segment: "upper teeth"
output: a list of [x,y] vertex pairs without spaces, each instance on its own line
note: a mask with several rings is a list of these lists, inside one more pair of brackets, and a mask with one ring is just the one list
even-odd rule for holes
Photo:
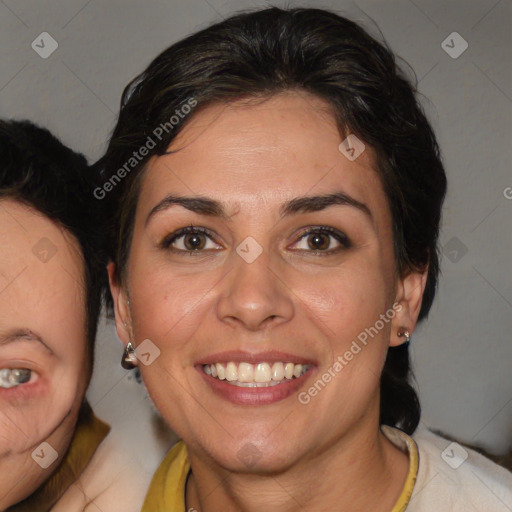
[[265,362],[258,363],[254,365],[246,362],[236,363],[231,361],[226,363],[220,363],[203,365],[203,369],[206,374],[221,380],[226,380],[235,384],[252,383],[277,383],[281,382],[285,379],[297,378],[304,374],[309,369],[310,365],[306,365],[282,362],[269,363]]
[[0,388],[10,388],[29,381],[31,374],[31,370],[27,369],[14,369],[4,368],[0,370]]

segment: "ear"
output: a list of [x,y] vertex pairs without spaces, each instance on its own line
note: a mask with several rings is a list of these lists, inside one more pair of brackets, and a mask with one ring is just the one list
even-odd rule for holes
[[110,261],[107,267],[111,294],[113,298],[114,306],[116,329],[118,336],[125,346],[132,340],[131,323],[131,316],[128,297],[124,288],[119,282],[117,274],[117,268],[114,262]]
[[405,336],[398,336],[398,332],[408,331],[411,336],[416,326],[422,302],[423,294],[425,289],[428,271],[428,267],[422,272],[410,272],[406,274],[398,280],[396,294],[394,309],[396,313],[391,323],[392,329],[390,340],[390,346],[398,346],[405,342]]

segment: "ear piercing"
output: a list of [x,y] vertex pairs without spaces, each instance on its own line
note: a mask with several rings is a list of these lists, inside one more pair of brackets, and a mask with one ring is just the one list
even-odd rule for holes
[[123,353],[121,361],[121,366],[125,369],[129,370],[133,369],[137,366],[136,362],[135,349],[131,342],[128,342]]
[[410,341],[410,334],[408,330],[404,328],[402,328],[397,332],[397,336],[401,338],[401,337],[405,337],[405,341],[404,344],[408,344]]
[[[124,350],[121,360],[121,366],[125,369],[129,370],[133,369],[137,367],[136,360],[135,349],[133,345],[130,340],[127,344]],[[126,305],[130,308],[130,300],[126,298]],[[124,328],[127,329],[129,324],[125,321],[123,323]]]

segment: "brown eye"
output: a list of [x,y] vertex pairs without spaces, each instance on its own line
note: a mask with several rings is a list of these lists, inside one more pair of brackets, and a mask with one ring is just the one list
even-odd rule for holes
[[213,237],[207,229],[192,226],[188,226],[177,231],[168,236],[162,241],[161,246],[162,248],[170,250],[174,252],[187,254],[205,252],[209,250],[217,250],[223,248],[213,241]]
[[189,233],[183,236],[183,240],[186,250],[198,250],[203,248],[206,244],[205,235],[200,233]]
[[330,242],[330,237],[323,233],[315,233],[307,236],[308,246],[313,250],[325,250],[329,248]]
[[311,252],[316,253],[319,255],[327,255],[336,253],[340,251],[351,247],[351,242],[345,234],[333,228],[322,226],[303,231],[295,245],[295,249],[306,252]]

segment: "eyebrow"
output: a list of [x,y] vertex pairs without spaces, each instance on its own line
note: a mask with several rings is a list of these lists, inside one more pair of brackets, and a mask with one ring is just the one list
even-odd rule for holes
[[[342,191],[338,191],[333,193],[323,195],[298,197],[288,201],[281,206],[280,213],[281,218],[295,214],[320,211],[332,206],[350,206],[360,211],[366,215],[373,221],[373,217],[371,212],[367,205],[355,199]],[[214,199],[207,197],[195,197],[177,196],[172,194],[167,196],[151,209],[147,217],[145,223],[147,225],[151,218],[157,213],[168,209],[175,205],[181,206],[195,213],[208,216],[218,217],[224,219],[230,219],[222,203]]]
[[2,346],[22,340],[32,342],[39,343],[45,348],[53,355],[53,350],[45,342],[42,337],[33,331],[28,329],[14,329],[3,333],[5,332],[0,332],[0,346]]

